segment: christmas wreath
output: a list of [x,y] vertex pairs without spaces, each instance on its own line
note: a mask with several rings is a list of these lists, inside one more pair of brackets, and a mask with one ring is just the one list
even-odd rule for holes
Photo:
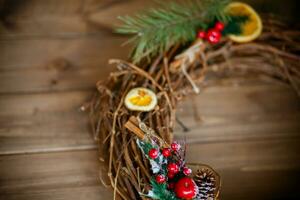
[[[218,199],[220,188],[220,177],[211,167],[201,164],[190,164],[185,158],[185,153],[188,149],[188,145],[183,141],[174,141],[173,136],[174,123],[179,122],[176,116],[176,105],[183,97],[192,93],[199,93],[207,78],[215,74],[228,73],[259,73],[284,82],[290,84],[300,96],[300,57],[298,57],[300,32],[288,25],[270,16],[258,15],[254,9],[245,3],[233,2],[226,0],[190,0],[183,3],[173,2],[166,4],[161,4],[160,8],[152,9],[136,15],[120,17],[124,24],[117,29],[119,33],[133,35],[127,43],[132,43],[133,50],[129,61],[113,59],[108,62],[117,66],[118,71],[111,73],[108,80],[97,82],[97,92],[92,99],[89,105],[91,123],[95,137],[99,144],[100,160],[104,163],[101,172],[101,179],[105,185],[110,185],[113,189],[114,199],[147,199],[170,200],[188,199],[207,200]],[[107,175],[109,182],[103,180]]]

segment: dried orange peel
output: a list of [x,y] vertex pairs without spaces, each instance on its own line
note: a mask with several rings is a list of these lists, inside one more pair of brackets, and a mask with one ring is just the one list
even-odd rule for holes
[[228,37],[232,40],[240,43],[249,42],[256,39],[256,38],[260,36],[261,33],[263,28],[262,21],[260,17],[256,11],[249,5],[245,3],[237,2],[232,2],[225,8],[225,12],[232,16],[248,16],[249,20],[242,25],[242,33],[238,35],[229,35]]
[[143,111],[145,112],[153,110],[157,104],[157,99],[156,94],[152,91],[146,88],[138,87],[140,88],[135,88],[130,90],[126,96],[124,101],[125,105],[129,110],[136,111]]

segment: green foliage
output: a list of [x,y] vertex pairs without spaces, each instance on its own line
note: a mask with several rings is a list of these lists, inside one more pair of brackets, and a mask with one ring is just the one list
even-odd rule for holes
[[163,166],[166,161],[162,155],[159,155],[156,159],[152,159],[148,156],[150,149],[154,148],[159,149],[159,147],[154,141],[150,140],[139,140],[138,138],[137,143],[137,144],[144,155],[149,161],[150,163],[153,174],[156,174],[162,171]]
[[157,183],[154,179],[151,179],[151,183],[152,189],[146,196],[147,196],[153,199],[160,200],[180,200],[176,197],[175,193],[167,189],[167,184],[165,183],[161,184]]
[[151,149],[154,148],[158,148],[158,146],[150,143],[151,142],[149,142],[138,140],[138,145],[147,158],[148,158],[148,154]]
[[133,17],[128,16],[120,17],[124,24],[116,30],[117,32],[123,34],[133,34],[133,37],[128,42],[134,42],[134,48],[132,55],[133,62],[137,63],[144,58],[150,58],[156,55],[167,52],[170,48],[176,44],[180,44],[181,45],[194,40],[199,29],[206,29],[209,22],[215,19],[222,21],[227,21],[227,17],[223,11],[225,6],[228,4],[229,0],[187,0],[181,3],[174,2],[162,4],[161,8],[153,9],[146,11],[142,14],[138,14]]
[[[148,153],[150,149],[155,148],[159,148],[155,142],[151,140],[139,140],[138,138],[137,143],[140,149],[147,158],[149,159],[153,173],[157,173],[162,174],[166,176],[167,174],[167,168],[166,170],[167,164],[167,159],[160,155],[157,159],[153,160],[154,159],[149,158]],[[152,199],[161,200],[178,200],[176,197],[175,193],[167,189],[167,183],[164,183],[160,184],[156,182],[155,178],[152,178],[150,182],[152,189],[147,193],[149,194],[140,194],[149,197]]]
[[249,16],[229,16],[228,19],[227,23],[224,30],[223,30],[222,34],[225,36],[229,34],[231,34],[238,35],[242,33],[242,28],[241,30],[242,25],[248,21],[249,20]]

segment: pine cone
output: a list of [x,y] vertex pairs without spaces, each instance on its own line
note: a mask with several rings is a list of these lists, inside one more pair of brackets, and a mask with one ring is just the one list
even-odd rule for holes
[[208,168],[200,168],[202,169],[198,169],[197,172],[194,177],[194,180],[198,187],[199,192],[196,198],[198,200],[215,200],[217,197],[218,193],[219,185],[215,172],[211,170]]

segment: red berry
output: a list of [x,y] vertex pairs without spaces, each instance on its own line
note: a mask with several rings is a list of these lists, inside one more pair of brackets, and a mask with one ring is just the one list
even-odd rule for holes
[[158,153],[159,153],[157,149],[153,148],[151,149],[150,150],[148,154],[150,158],[155,159],[158,157]]
[[167,175],[169,179],[173,179],[175,175],[174,173],[170,172],[169,171]]
[[156,179],[156,182],[160,184],[165,182],[166,179],[164,175],[157,175],[155,179]]
[[214,28],[217,30],[222,31],[223,31],[225,27],[224,23],[223,23],[219,21],[217,22],[216,23]]
[[201,38],[204,39],[206,36],[206,32],[204,31],[199,31],[197,36],[199,37],[197,38]]
[[179,172],[179,168],[177,164],[173,163],[169,163],[167,167],[169,173],[177,174]]
[[171,150],[168,148],[164,148],[162,151],[163,156],[167,158],[168,157],[171,155]]
[[207,37],[206,37],[209,42],[213,44],[215,44],[219,42],[221,38],[221,32],[219,30],[213,29],[209,29],[207,33]]
[[173,151],[177,151],[181,148],[180,144],[179,144],[175,142],[174,141],[171,145],[171,147]]
[[190,168],[186,167],[183,168],[183,173],[187,176],[189,176],[192,172],[192,170]]
[[196,196],[198,192],[198,188],[193,179],[187,177],[183,177],[185,178],[181,178],[176,184],[175,187],[175,192],[177,197],[181,199],[187,200],[194,199]]

